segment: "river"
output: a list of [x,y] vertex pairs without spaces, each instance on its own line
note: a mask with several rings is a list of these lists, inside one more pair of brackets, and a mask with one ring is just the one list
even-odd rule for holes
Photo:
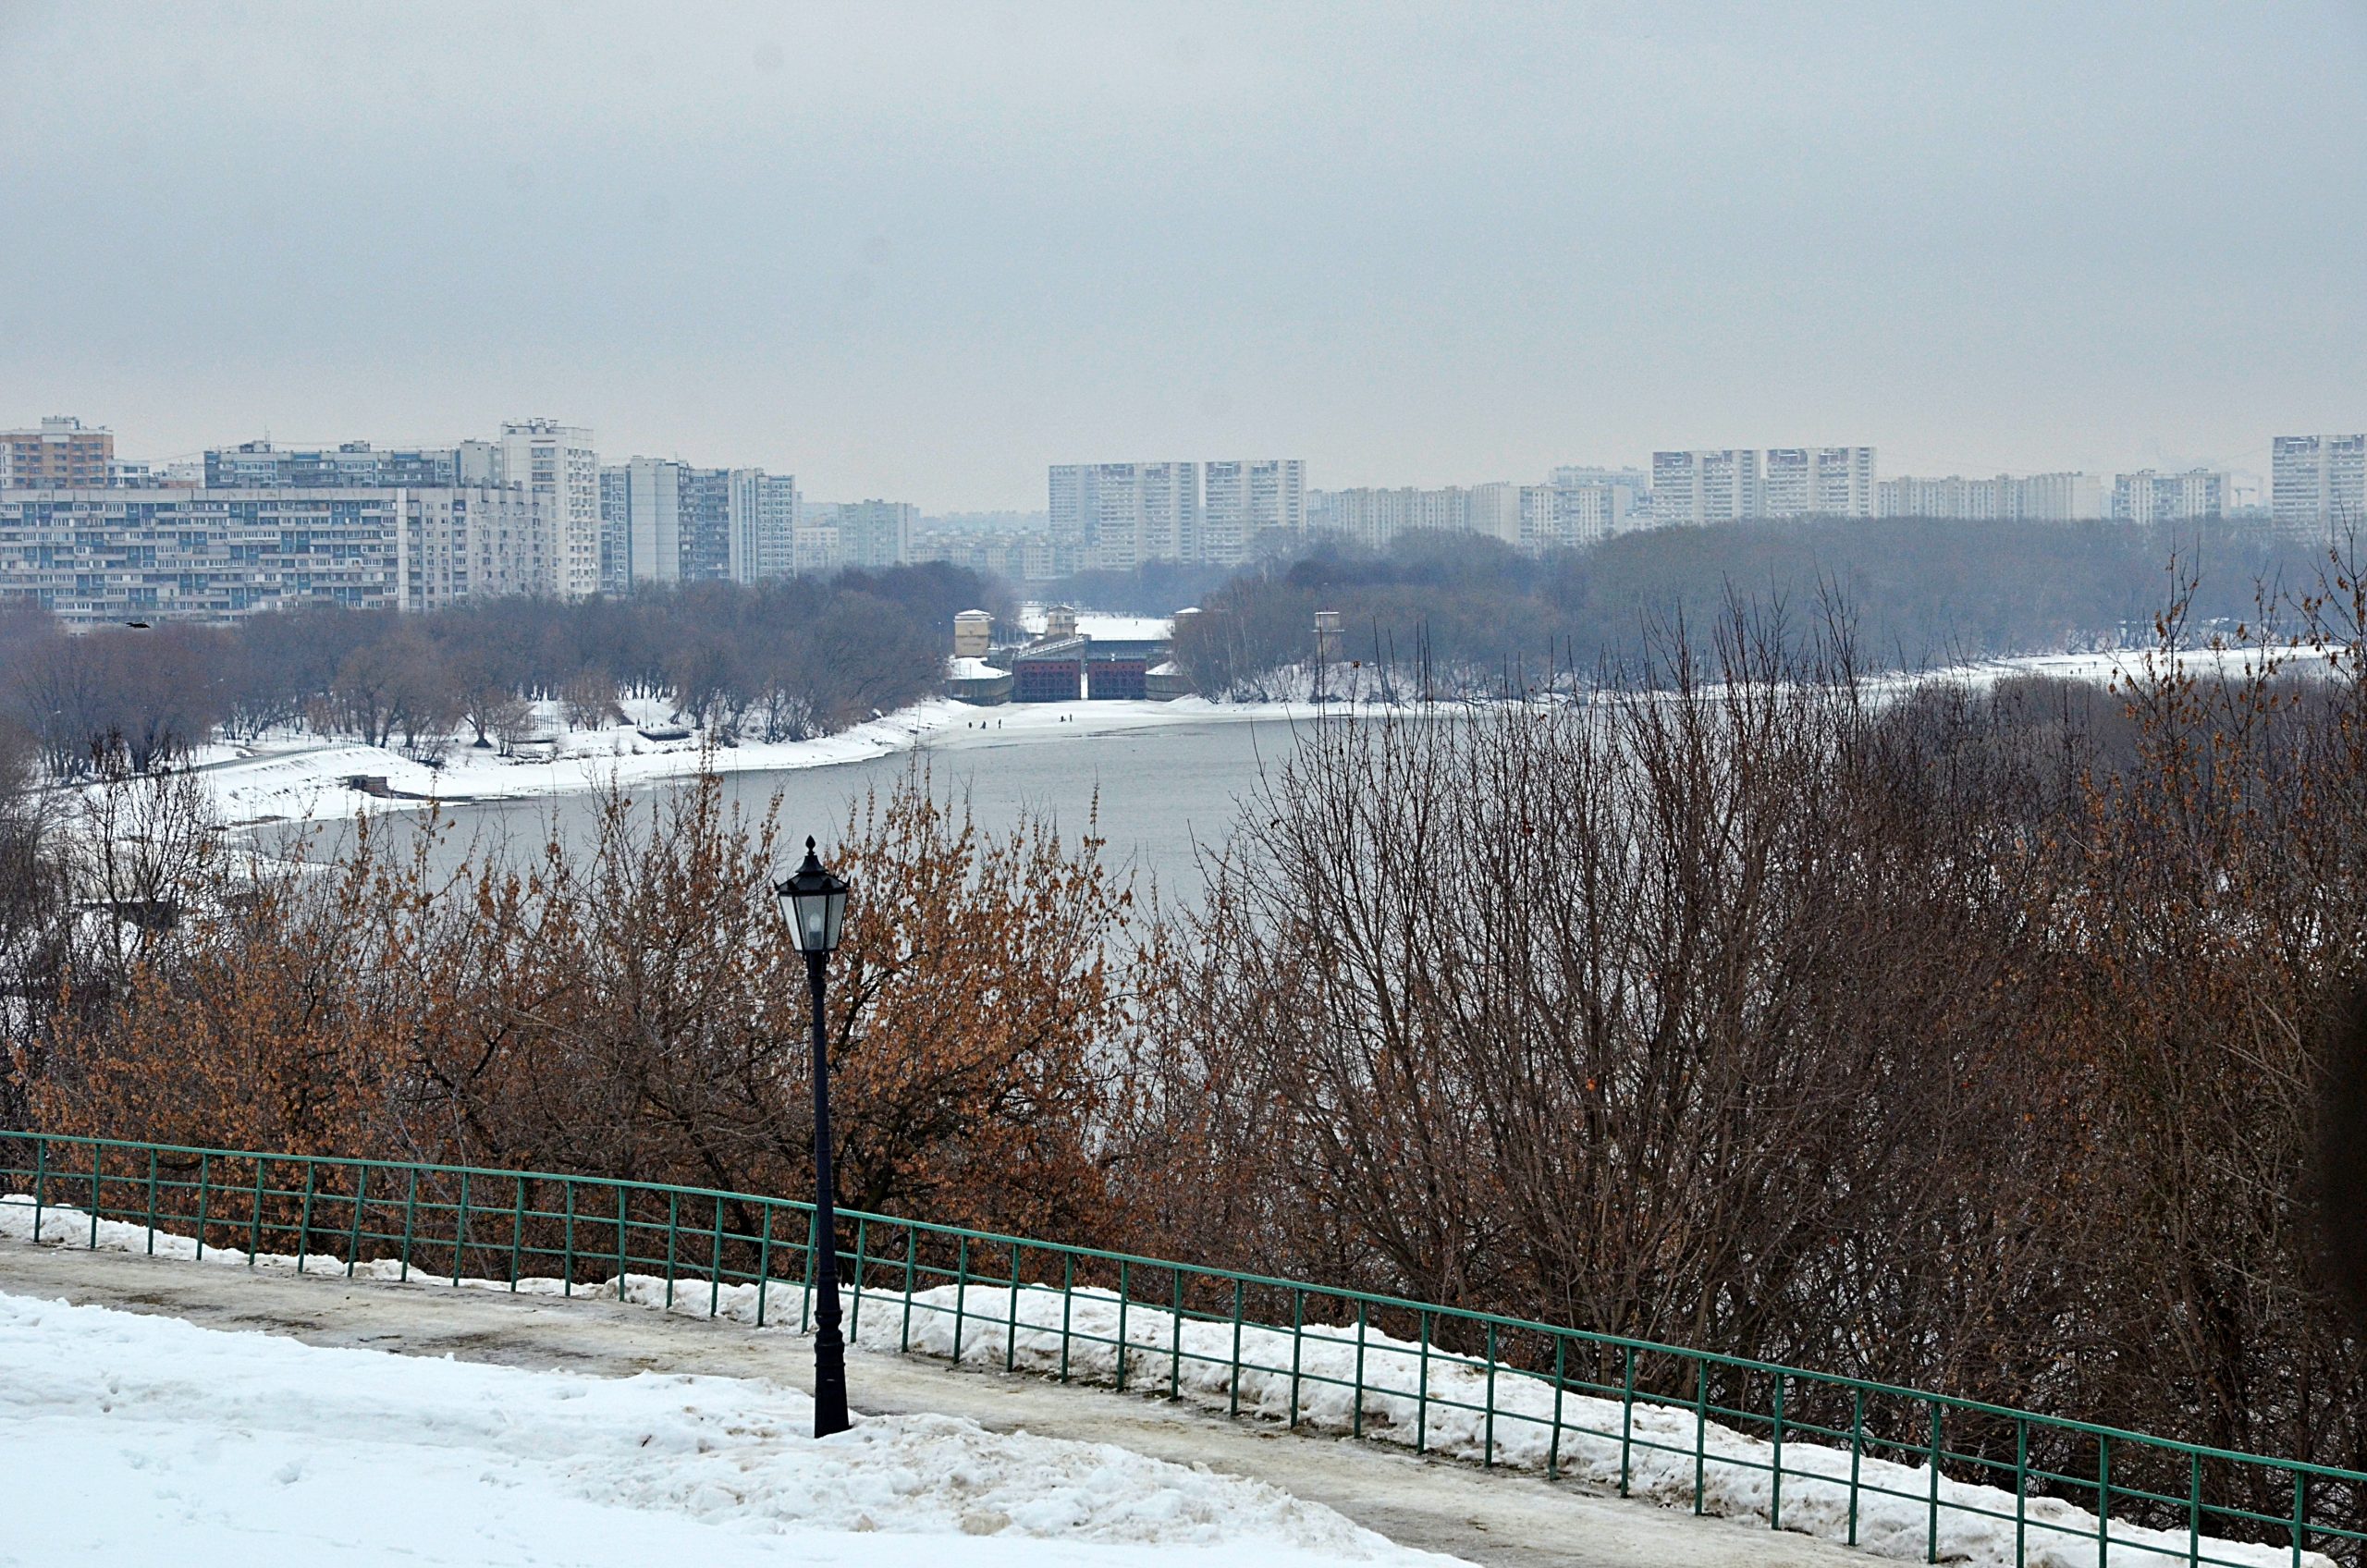
[[[1191,894],[1201,886],[1195,851],[1227,838],[1242,796],[1294,753],[1309,720],[1232,718],[1108,732],[1030,729],[1007,738],[956,730],[926,740],[914,751],[827,766],[724,774],[725,802],[761,814],[778,793],[784,840],[796,843],[811,833],[827,844],[841,834],[850,808],[873,790],[884,796],[910,767],[923,766],[938,799],[966,797],[981,827],[1000,833],[1030,812],[1049,816],[1067,838],[1082,834],[1096,813],[1110,863],[1148,876],[1164,893]],[[502,845],[532,853],[553,833],[570,847],[589,844],[600,807],[599,797],[576,790],[539,798],[445,807],[453,827],[433,854],[441,866],[456,864],[472,845]],[[313,839],[309,853],[317,860],[336,853],[342,835],[330,829]],[[263,836],[284,846],[293,836],[284,828]],[[399,827],[415,819],[394,812],[380,819]],[[633,791],[644,797],[666,785],[644,785]]]

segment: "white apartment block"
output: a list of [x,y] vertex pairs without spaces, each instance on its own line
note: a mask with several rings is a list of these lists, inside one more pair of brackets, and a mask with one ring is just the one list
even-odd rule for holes
[[903,564],[912,558],[913,536],[917,524],[918,509],[915,505],[874,499],[838,504],[832,567],[879,570]]
[[2300,536],[2324,536],[2331,530],[2367,526],[2367,434],[2279,436],[2272,441],[2271,514],[2277,531]]
[[631,585],[668,584],[681,581],[682,545],[686,535],[684,495],[688,465],[673,459],[633,457],[626,466],[626,575]]
[[1053,465],[1049,472],[1049,526],[1054,556],[1063,571],[1085,569],[1128,570],[1152,559],[1196,560],[1200,558],[1201,503],[1199,464],[1188,461]]
[[761,469],[736,469],[728,475],[728,571],[731,581],[747,583],[791,574],[795,569],[795,538],[798,521],[799,496],[793,475],[773,475]]
[[1576,484],[1522,487],[1520,547],[1537,555],[1554,548],[1581,548],[1599,544],[1614,531],[1619,507],[1616,487],[1602,484]]
[[1899,476],[1878,484],[1878,515],[1888,518],[1920,518],[1984,521],[2076,521],[2105,518],[2109,500],[2101,477],[2066,472],[2018,477],[2002,474],[1990,478]]
[[[591,429],[560,424],[546,418],[504,423],[498,447],[499,470],[486,478],[524,486],[546,498],[555,536],[549,590],[566,600],[588,598],[600,589],[602,525],[600,469]],[[489,444],[469,443],[462,447],[463,481],[470,480],[471,453]]]
[[2116,476],[2110,514],[2115,521],[2141,524],[2188,521],[2224,517],[2227,508],[2228,477],[2223,472],[2198,469],[2166,475],[2150,470]]
[[1755,449],[1696,449],[1654,452],[1652,474],[1653,521],[1656,526],[1697,526],[1750,520],[1760,516],[1759,454]]
[[1271,533],[1303,533],[1306,528],[1305,463],[1298,459],[1211,460],[1205,465],[1197,559],[1229,567],[1245,558],[1258,536]]
[[1873,447],[1823,447],[1789,448],[1670,450],[1654,452],[1651,490],[1654,525],[1688,525],[1819,516],[1870,518],[1876,514],[1877,484]]
[[1769,448],[1760,466],[1760,515],[1775,520],[1818,517],[1870,518],[1875,514],[1874,451],[1870,447]]
[[[1336,535],[1370,549],[1383,550],[1399,535],[1420,532],[1462,532],[1470,530],[1470,491],[1453,486],[1429,489],[1408,487],[1386,488],[1360,487],[1313,494],[1306,515],[1309,531]],[[1514,533],[1517,536],[1517,498],[1515,495]]]
[[1650,526],[1650,475],[1643,470],[1629,467],[1616,468],[1585,465],[1563,465],[1551,470],[1548,482],[1556,486],[1607,484],[1617,493],[1616,519],[1612,531],[1615,533]]
[[1517,547],[1523,544],[1524,485],[1500,481],[1473,485],[1465,494],[1465,524],[1471,532],[1488,536]]
[[840,504],[801,501],[793,550],[794,571],[800,575],[829,572],[837,567],[840,557],[839,519]]
[[548,592],[554,535],[546,497],[517,484],[402,488],[396,555],[400,608],[413,612],[443,609],[473,598]]

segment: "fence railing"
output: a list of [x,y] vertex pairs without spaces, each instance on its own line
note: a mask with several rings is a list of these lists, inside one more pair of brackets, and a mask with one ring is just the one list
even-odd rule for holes
[[[876,1214],[843,1212],[834,1245],[853,1342],[1114,1386],[1470,1460],[1585,1476],[1699,1513],[1738,1514],[1898,1555],[2010,1562],[2251,1565],[2361,1560],[2367,1473],[2193,1444],[1857,1378],[1392,1297]],[[762,1195],[596,1177],[188,1147],[31,1133],[0,1133],[0,1235],[278,1268],[558,1294],[601,1293],[655,1307],[770,1324],[810,1322],[816,1243],[810,1205]]]

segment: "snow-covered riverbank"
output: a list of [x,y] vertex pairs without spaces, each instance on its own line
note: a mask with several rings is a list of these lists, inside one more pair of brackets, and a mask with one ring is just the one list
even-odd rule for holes
[[[1117,701],[975,707],[943,698],[924,702],[830,736],[789,742],[707,746],[695,737],[660,740],[670,718],[662,701],[630,704],[632,722],[589,729],[568,729],[556,704],[544,704],[537,719],[552,741],[525,747],[513,756],[455,741],[435,767],[390,748],[313,739],[209,747],[199,765],[220,820],[232,827],[277,821],[335,821],[368,811],[421,809],[433,801],[450,802],[522,801],[690,779],[702,772],[758,773],[828,767],[918,749],[950,751],[1030,740],[1075,740],[1210,722],[1307,719],[1325,710],[1306,702],[1220,703],[1194,697],[1171,702]],[[2141,668],[2141,652],[2043,655],[1986,662],[1921,674],[1874,678],[1877,686],[1895,688],[1944,676],[1981,686],[2016,674],[2103,681]],[[353,786],[356,778],[379,781],[386,795]],[[1379,704],[1363,704],[1356,712],[1382,712]]]
[[[975,707],[943,699],[920,704],[828,737],[778,743],[703,744],[698,739],[651,740],[633,725],[563,732],[554,745],[533,747],[511,757],[458,743],[433,767],[395,749],[334,741],[289,741],[209,749],[198,770],[224,823],[235,827],[272,821],[335,820],[366,811],[423,809],[428,803],[525,800],[689,779],[709,769],[721,773],[772,772],[830,766],[924,748],[941,750],[1005,742],[1024,738],[1081,739],[1175,725],[1307,717],[1313,710],[1283,704],[1215,704],[1191,697],[1174,702],[1108,702]],[[383,782],[386,796],[353,785],[356,778]]]

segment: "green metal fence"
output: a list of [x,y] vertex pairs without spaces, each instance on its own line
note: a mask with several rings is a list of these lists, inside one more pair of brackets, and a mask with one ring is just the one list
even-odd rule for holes
[[[2359,1563],[2367,1536],[2367,1473],[2195,1445],[1865,1380],[1373,1294],[873,1214],[842,1212],[836,1244],[852,1341],[1162,1395],[1473,1460],[1578,1475],[1699,1512],[1735,1513],[1929,1562],[1978,1550],[2014,1562],[2300,1565],[2310,1554]],[[344,1273],[567,1294],[596,1290],[663,1308],[770,1324],[810,1319],[816,1241],[810,1205],[761,1195],[593,1177],[197,1148],[26,1133],[0,1133],[0,1234]]]

